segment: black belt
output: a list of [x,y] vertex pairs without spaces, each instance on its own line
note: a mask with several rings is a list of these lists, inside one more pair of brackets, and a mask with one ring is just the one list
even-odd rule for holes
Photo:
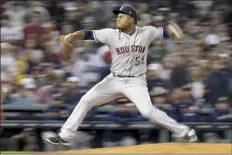
[[132,77],[136,77],[144,75],[145,74],[141,74],[137,76],[129,76],[119,75],[115,73],[112,73],[114,77],[120,77],[127,78]]

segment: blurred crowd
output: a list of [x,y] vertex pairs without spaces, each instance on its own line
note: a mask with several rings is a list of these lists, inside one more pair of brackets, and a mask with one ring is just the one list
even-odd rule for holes
[[[47,120],[62,120],[67,117],[83,95],[94,85],[110,73],[111,56],[108,46],[88,41],[76,41],[72,60],[69,62],[63,61],[60,55],[62,51],[59,41],[61,35],[83,29],[115,28],[115,17],[112,13],[112,9],[119,7],[123,4],[132,4],[137,10],[139,15],[138,26],[150,25],[157,26],[166,25],[171,19],[180,24],[185,33],[185,39],[181,41],[174,41],[169,39],[155,40],[149,48],[147,78],[148,88],[153,104],[164,111],[173,118],[181,122],[231,122],[232,114],[231,106],[232,90],[232,49],[231,42],[228,36],[226,25],[222,22],[224,13],[229,7],[225,0],[209,0],[205,1],[181,0],[153,0],[145,2],[141,1],[89,1],[85,0],[75,1],[62,1],[58,0],[42,1],[15,1],[1,1],[1,105],[13,104],[17,105],[40,104],[46,106],[42,117]],[[147,121],[139,113],[131,102],[126,97],[105,105],[94,108],[89,112],[86,118],[87,121],[96,120],[111,121],[123,124],[134,121]],[[23,150],[36,150],[35,139],[32,131],[26,129],[12,138],[11,146],[27,147]],[[107,139],[104,140],[104,146],[122,145],[132,145],[137,143],[134,139],[124,133],[124,140],[114,140],[115,144],[110,143]],[[107,132],[103,134],[94,134],[106,138],[108,135],[118,135]],[[85,137],[88,143],[92,136],[82,136],[82,144]],[[142,139],[147,139],[152,135],[148,133],[143,135]],[[205,135],[207,137],[214,138],[218,135]],[[21,145],[12,144],[16,142]],[[83,147],[88,145],[83,143]],[[19,137],[28,137],[23,139]]]
[[[45,119],[59,119],[63,117],[67,117],[83,95],[94,85],[110,73],[110,66],[111,58],[108,46],[89,41],[74,41],[74,47],[73,59],[69,62],[63,61],[60,55],[62,51],[59,41],[61,35],[83,29],[115,28],[115,17],[112,13],[112,9],[126,3],[130,4],[132,1],[61,1],[57,0],[45,1],[28,1],[3,1],[0,9],[1,13],[1,104],[41,104],[47,106],[44,115]],[[185,38],[182,42],[168,39],[154,40],[149,49],[147,79],[148,87],[153,104],[175,119],[181,122],[197,122],[201,121],[230,122],[232,117],[231,105],[232,83],[232,48],[226,26],[222,21],[224,12],[228,7],[227,2],[222,0],[194,1],[168,0],[162,1],[153,0],[145,2],[139,1],[132,2],[139,15],[138,26],[150,25],[157,26],[165,25],[171,20],[178,22],[185,32]],[[108,105],[92,109],[85,119],[102,119],[126,123],[130,121],[144,121],[132,103],[126,99],[120,99]],[[108,117],[98,118],[93,118],[97,113],[105,113]],[[207,118],[200,116],[208,112]]]

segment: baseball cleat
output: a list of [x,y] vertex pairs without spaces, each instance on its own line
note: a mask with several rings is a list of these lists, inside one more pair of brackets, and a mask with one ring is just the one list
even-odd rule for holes
[[178,138],[179,140],[179,138],[185,141],[190,142],[196,142],[198,138],[197,137],[196,133],[194,129],[188,129],[190,128],[184,130],[184,131],[177,135],[175,134],[171,135],[175,138]]
[[63,139],[59,136],[55,137],[52,137],[46,138],[46,141],[50,143],[50,144],[57,145],[64,145],[68,146],[72,144],[70,142]]
[[188,141],[189,142],[196,142],[198,138],[197,139],[196,131],[194,129],[190,129],[185,137]]

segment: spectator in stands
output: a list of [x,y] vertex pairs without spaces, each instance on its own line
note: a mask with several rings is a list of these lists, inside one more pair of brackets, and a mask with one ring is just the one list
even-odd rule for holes
[[226,89],[228,90],[225,90],[225,94],[230,94],[228,95],[232,94],[232,61],[231,63],[232,50],[230,54],[228,53],[223,53],[219,54],[219,56],[221,59],[222,68],[220,70],[225,76],[227,80],[227,87]]
[[[67,88],[62,88],[62,83],[65,75],[65,71],[58,69],[52,69],[54,68],[50,65],[52,64],[44,64],[40,66],[41,68],[37,68],[41,71],[36,72],[34,76],[34,77],[36,80],[36,84],[40,87],[37,92],[38,98],[38,103],[47,105],[50,104],[54,104],[55,100],[56,97],[60,97],[64,92],[64,90]],[[41,69],[42,67],[44,69]]]
[[51,18],[49,13],[45,6],[46,6],[46,1],[40,1],[34,0],[36,1],[27,1],[27,7],[29,8],[28,13],[29,16],[33,14],[35,12],[37,12],[41,15],[37,16],[35,17],[39,17],[40,20],[42,25],[46,24],[46,23],[50,22]]
[[166,85],[166,82],[159,77],[160,69],[161,71],[162,67],[160,64],[158,64],[152,63],[154,64],[149,64],[148,66],[147,77],[148,89],[149,91],[156,87],[164,87],[165,89]]
[[51,85],[46,85],[42,86],[38,89],[37,94],[38,98],[37,103],[47,105],[52,104],[54,103],[53,94],[53,86]]
[[200,121],[200,118],[198,114],[198,106],[193,102],[192,98],[191,89],[189,85],[187,85],[181,88],[176,89],[173,91],[171,100],[170,100],[176,112],[178,119],[178,121],[185,122],[196,122]]
[[78,77],[74,77],[74,76],[72,77],[68,77],[67,79],[67,83],[65,84],[67,88],[66,89],[64,93],[62,95],[62,97],[61,97],[64,102],[64,103],[72,105],[76,105],[79,100],[80,100],[81,96],[80,89],[79,91],[78,85],[79,81],[80,81]]
[[179,113],[179,118],[181,122],[199,122],[200,120],[200,118],[198,114],[198,109],[199,109],[197,105],[194,102],[192,98],[191,87],[192,86],[187,85],[182,88],[182,94],[180,102],[178,103],[179,109],[180,115]]
[[151,22],[152,16],[149,12],[149,4],[144,2],[145,3],[141,3],[138,7],[137,9],[140,15],[140,18],[138,22],[139,25],[142,26],[151,24],[152,20]]
[[19,89],[16,93],[11,96],[12,98],[16,99],[15,102],[18,101],[22,101],[20,102],[21,104],[26,103],[36,103],[38,99],[38,97],[36,93],[37,89],[37,87],[35,83],[35,80],[33,78],[27,77],[25,78],[20,81],[21,89]]
[[3,13],[9,16],[11,20],[11,24],[18,27],[22,27],[21,28],[25,26],[25,18],[28,12],[27,13],[28,9],[26,6],[24,1],[7,1],[4,5],[6,9]]
[[104,45],[100,47],[97,50],[97,56],[99,59],[99,66],[98,71],[99,69],[100,79],[98,80],[102,80],[105,77],[110,73],[110,69],[111,57],[111,53],[109,47],[106,45]]
[[45,45],[44,48],[45,46],[44,55],[45,55],[44,58],[43,62],[48,63],[50,63],[56,67],[59,68],[61,67],[61,63],[59,55],[60,49],[61,51],[60,46],[54,46],[52,41],[49,41],[44,44]]
[[105,16],[108,16],[105,13],[105,9],[102,8],[100,1],[89,1],[88,6],[87,4],[85,9],[89,10],[85,12],[85,15],[84,20],[86,20],[86,18],[89,22],[90,21],[88,25],[89,29],[90,27],[94,27],[97,25],[95,24],[101,25],[101,23],[105,23],[105,20],[106,22]]
[[192,96],[195,102],[199,103],[199,105],[207,92],[207,89],[205,85],[204,80],[205,79],[203,71],[200,67],[196,67],[191,70],[191,78],[192,80],[190,88],[191,90]]
[[[93,107],[88,113],[86,118],[84,119],[87,121],[96,121],[105,120],[105,116],[107,116],[109,112],[113,110],[114,109],[115,109],[114,103],[116,102],[112,102],[106,105],[102,105],[97,107]],[[73,112],[73,108],[75,108],[74,106],[72,109]]]
[[[152,56],[154,60],[158,61],[162,60],[165,55],[166,55],[174,49],[173,43],[174,42],[168,39],[164,39],[160,40],[161,39],[156,39],[152,42],[151,49],[150,47],[151,52],[149,52],[149,56],[150,55]],[[159,16],[153,16],[152,19],[152,25],[155,26],[161,26],[163,25],[165,20],[166,20],[164,16],[160,15],[162,16],[157,15]],[[154,51],[156,52],[153,52]]]
[[36,41],[36,47],[43,47],[44,43],[50,40],[51,38],[51,31],[50,29],[45,27],[41,22],[42,22],[42,14],[38,11],[33,11],[30,15],[30,23],[24,28],[24,32],[25,40],[30,39],[35,39]]
[[32,74],[31,74],[36,81],[36,84],[40,87],[47,85],[52,85],[56,83],[56,80],[58,80],[55,72],[54,71],[54,65],[51,63],[40,63],[38,67],[33,68],[33,70]]
[[130,122],[139,121],[146,120],[142,117],[141,116],[138,111],[131,110],[131,107],[127,107],[126,104],[127,102],[128,104],[128,100],[126,99],[120,99],[122,100],[118,100],[116,104],[115,102],[115,109],[113,109],[108,113],[106,118],[107,118],[106,120],[115,122],[121,124],[128,124]]
[[24,47],[24,48],[23,52],[27,54],[28,58],[28,69],[27,73],[30,74],[32,73],[33,68],[37,67],[39,66],[39,62],[40,64],[44,59],[45,54],[44,53],[42,50],[37,48],[36,45],[36,40],[31,38],[32,39],[29,39],[25,40]]
[[2,87],[6,87],[4,88],[10,90],[12,86],[12,80],[14,80],[15,75],[17,71],[17,66],[15,56],[15,47],[8,43],[1,43],[1,81]]
[[206,80],[206,86],[207,86],[209,90],[208,99],[211,104],[215,104],[217,102],[218,98],[222,97],[227,95],[228,91],[228,84],[229,86],[228,80],[229,80],[225,73],[219,70],[222,68],[222,64],[221,64],[216,55],[216,58],[217,60],[212,61],[210,65],[211,71],[207,77]]
[[65,22],[63,23],[62,24],[61,29],[61,33],[64,35],[71,33],[74,31],[74,28],[72,24],[73,23]]
[[29,67],[28,60],[27,56],[25,52],[20,51],[20,53],[19,51],[16,55],[16,59],[17,71],[15,77],[14,82],[17,86],[19,85],[21,80],[25,78],[26,78],[28,69]]
[[62,78],[63,74],[64,74],[63,71],[57,70],[53,70],[52,67],[46,66],[44,63],[43,69],[44,67],[44,71],[37,71],[40,73],[35,73],[34,77],[36,81],[36,83],[39,87],[38,92],[37,90],[38,99],[38,103],[47,105],[48,104],[53,104],[54,102],[54,97],[52,96],[58,95],[56,94],[60,95],[60,91],[56,92],[57,90],[60,86],[60,82],[59,78]]
[[59,99],[61,98],[56,98],[55,103],[48,105],[44,111],[42,112],[44,113],[43,116],[44,120],[63,120],[67,118],[69,114],[69,106],[68,104],[64,104],[62,100]]
[[165,57],[160,63],[162,67],[160,68],[158,74],[159,72],[159,77],[164,81],[166,82],[164,83],[168,83],[168,82],[170,78],[171,70],[172,66],[171,68],[171,62],[167,62],[170,60],[165,60]]
[[94,55],[93,57],[88,51],[91,49],[79,49],[78,54],[79,54],[77,60],[75,60],[74,67],[73,71],[75,76],[78,76],[80,79],[80,85],[83,86],[88,86],[89,82],[97,82],[99,80],[99,76],[97,64],[96,59],[94,59]]
[[214,111],[211,116],[211,120],[214,122],[232,122],[231,119],[232,121],[232,113],[231,104],[228,99],[229,98],[224,97],[220,97],[222,98],[219,98],[216,104],[216,106],[214,110]]
[[6,14],[1,14],[1,42],[6,42],[16,45],[21,45],[21,46],[23,45],[24,35],[22,28],[18,26],[12,25],[10,17]]
[[64,19],[65,19],[64,17],[64,13],[65,11],[63,6],[62,4],[64,3],[54,0],[50,0],[52,1],[47,2],[46,8],[51,16],[51,18],[55,21],[56,25],[56,29],[60,31],[61,29],[61,24]]
[[63,21],[63,24],[62,25],[66,24],[70,25],[73,29],[73,31],[77,31],[77,30],[81,29],[81,22],[82,18],[86,17],[84,16],[83,15],[80,9],[72,3],[67,3],[69,4],[65,5],[64,10],[64,17],[65,17]]
[[213,28],[210,28],[209,32],[206,36],[204,42],[205,40],[205,44],[206,48],[210,49],[214,48],[220,44],[221,40],[217,34],[215,34],[215,27],[211,27]]
[[185,58],[181,57],[180,53],[176,53],[178,54],[175,54],[173,58],[174,60],[175,65],[171,72],[170,79],[170,86],[172,89],[175,88],[179,88],[183,86],[189,82],[190,82],[190,74],[189,70],[186,66]]
[[162,110],[169,116],[176,120],[178,119],[176,113],[175,114],[175,109],[172,104],[169,104],[167,98],[168,92],[169,91],[161,87],[156,87],[154,88],[149,92],[151,97],[152,102],[156,108],[158,108]]
[[95,29],[96,27],[96,23],[95,25],[96,21],[95,17],[91,16],[87,17],[85,17],[82,22],[81,24],[82,24],[83,29]]

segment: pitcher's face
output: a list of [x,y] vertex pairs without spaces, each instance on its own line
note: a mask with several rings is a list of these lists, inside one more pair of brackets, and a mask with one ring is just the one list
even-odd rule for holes
[[131,19],[133,18],[131,17],[130,16],[125,14],[119,13],[117,17],[116,24],[116,25],[118,29],[125,29],[129,27],[133,22]]

